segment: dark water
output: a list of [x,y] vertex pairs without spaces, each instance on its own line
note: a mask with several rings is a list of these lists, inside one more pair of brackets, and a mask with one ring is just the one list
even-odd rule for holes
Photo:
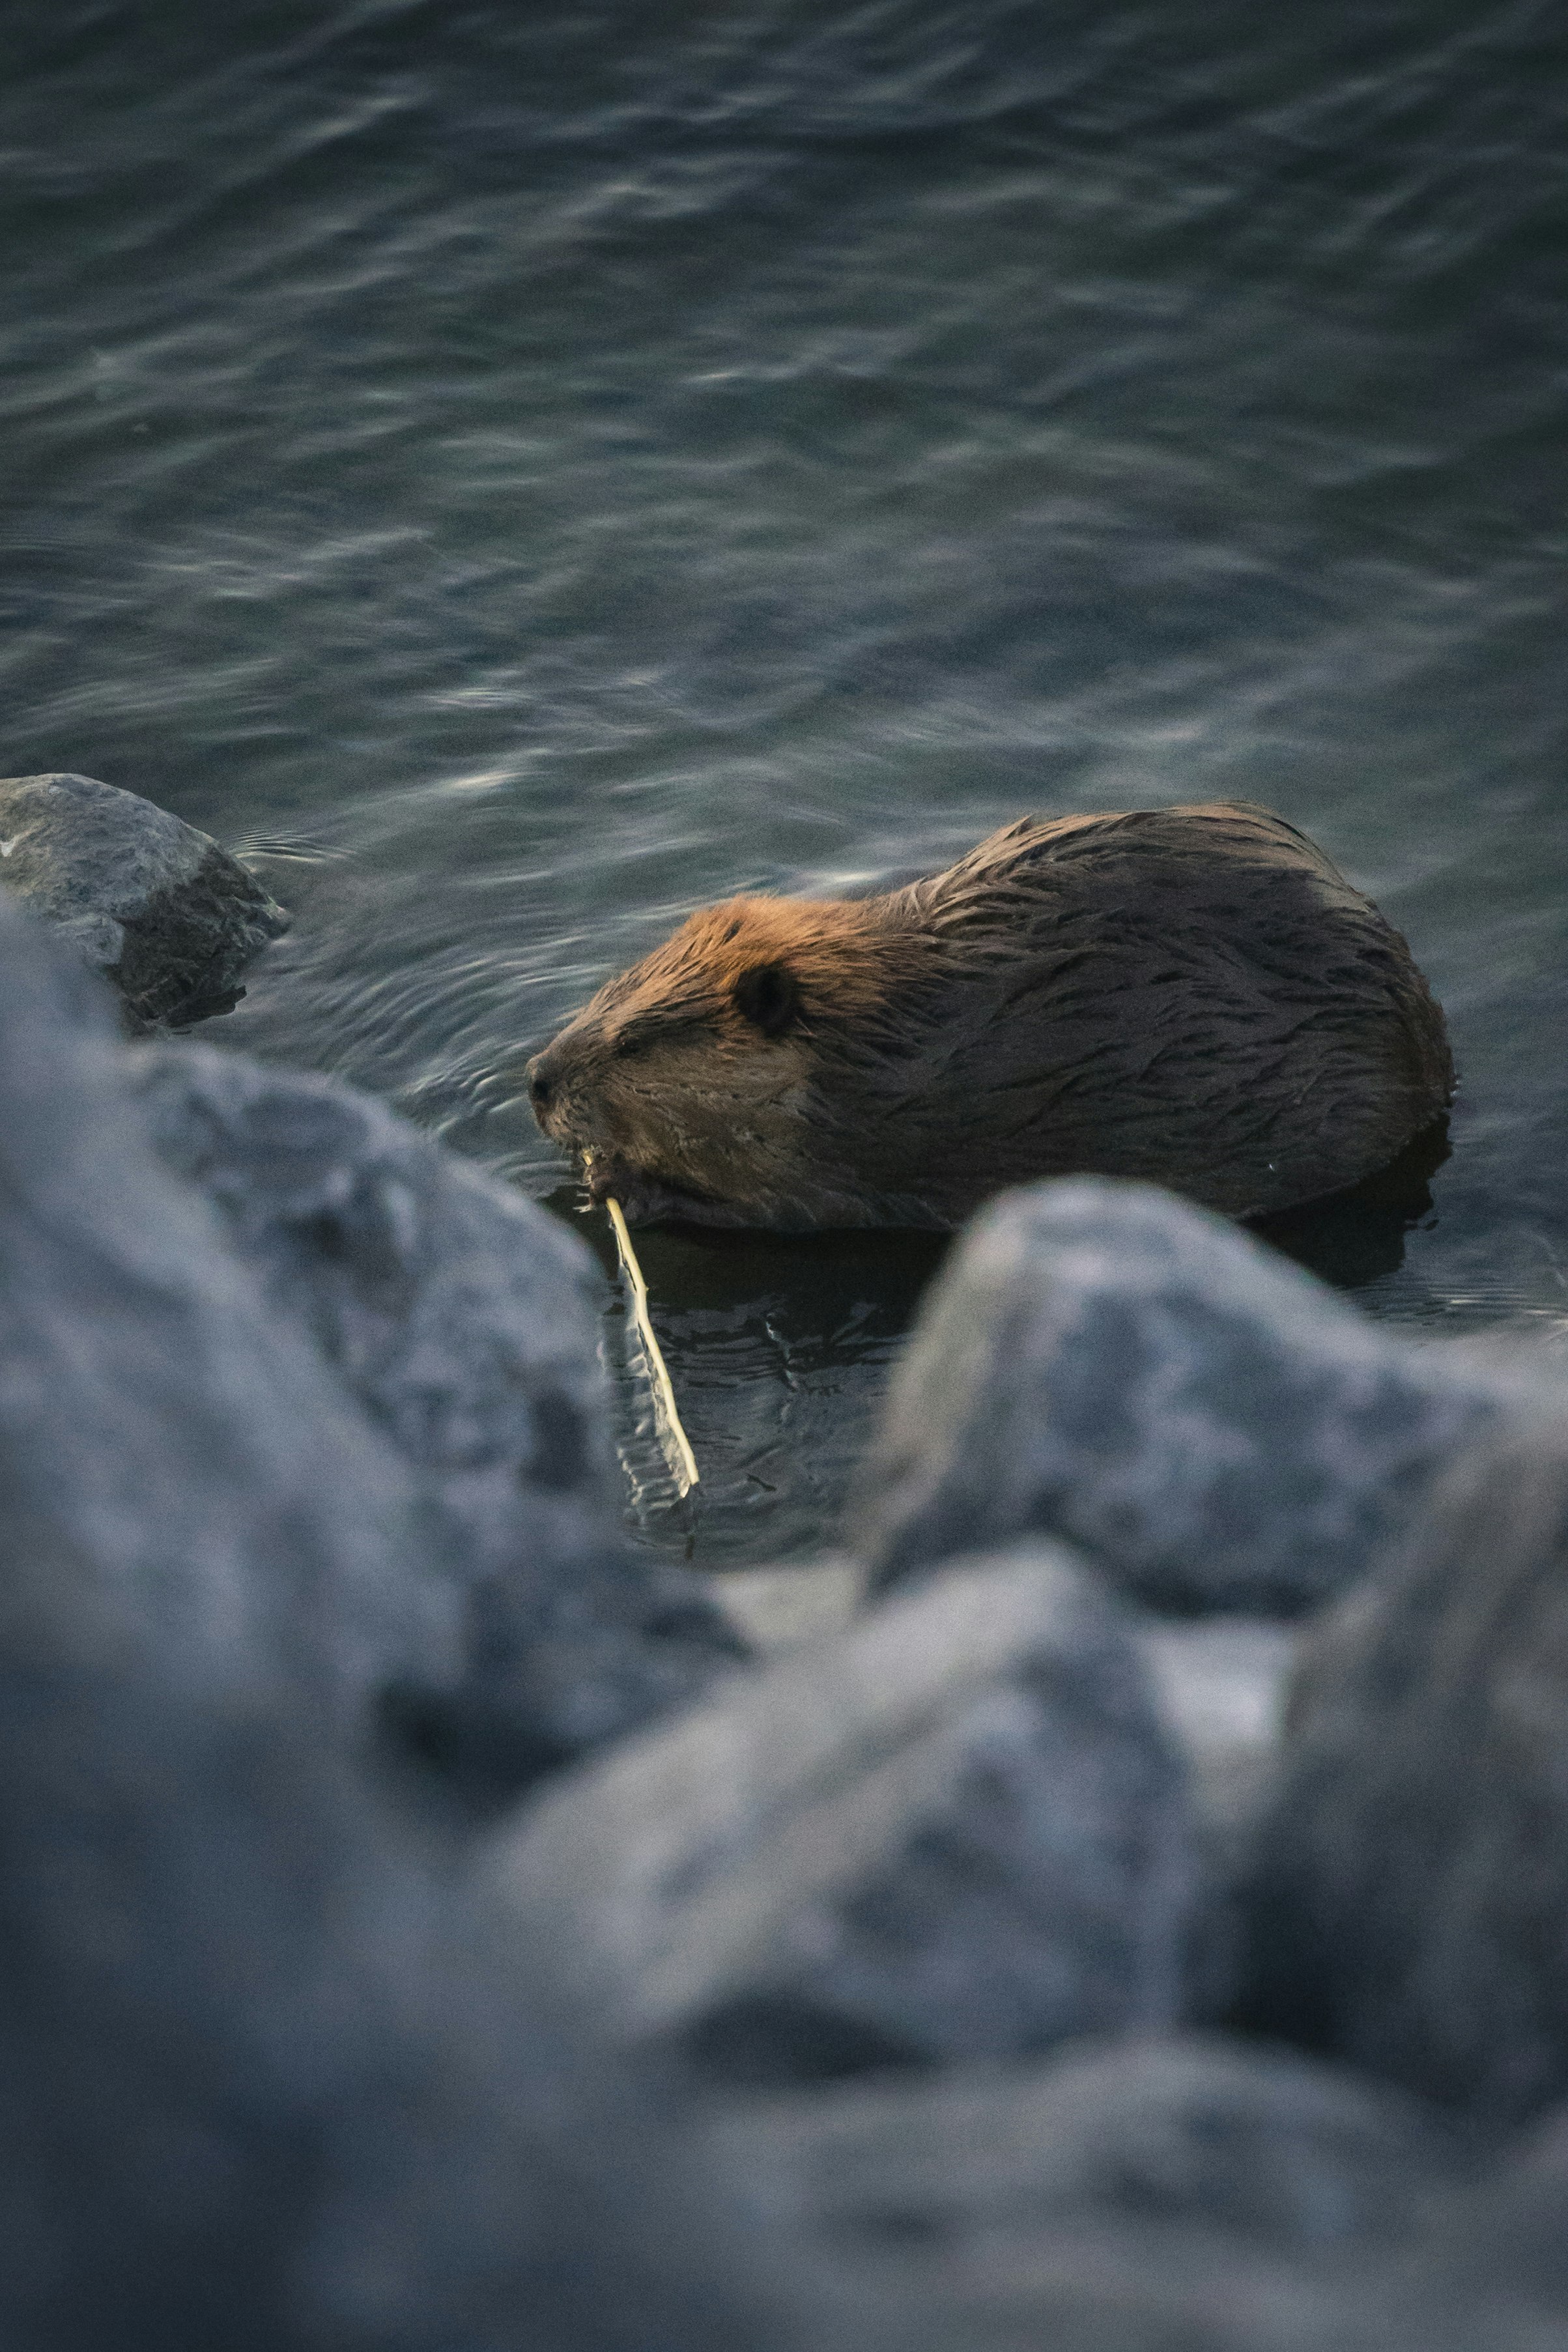
[[[1563,618],[1568,387],[1568,71],[1552,5],[1042,5],[1040,0],[687,0],[687,5],[16,5],[3,11],[3,769],[76,768],[148,793],[243,851],[298,919],[217,1039],[355,1078],[536,1194],[561,1180],[515,1095],[517,1063],[594,984],[706,898],[751,885],[816,888],[939,863],[1011,814],[1227,795],[1264,799],[1313,834],[1406,930],[1448,1008],[1464,1081],[1431,1216],[1406,1240],[1340,1234],[1329,1255],[1371,1313],[1431,1332],[1512,1325],[1568,1336],[1568,801]],[[786,1240],[650,1235],[648,1275],[706,1478],[695,1556],[731,1561],[800,1552],[820,1539],[934,1253],[897,1235]],[[648,1437],[628,1421],[636,1511],[654,1540],[684,1538]]]

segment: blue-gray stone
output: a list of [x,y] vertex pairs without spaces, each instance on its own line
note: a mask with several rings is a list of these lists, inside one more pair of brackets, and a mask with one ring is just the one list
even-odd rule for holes
[[867,2352],[1559,2352],[1568,2307],[1563,2126],[1474,2188],[1469,2139],[1434,2106],[1352,2071],[1232,2036],[1185,2034],[1077,2044],[1043,2061],[727,2097],[709,2129],[716,2168],[768,2236],[793,2247],[798,2270],[856,2313]]
[[434,1549],[461,1591],[466,1659],[462,1686],[409,1727],[449,1768],[503,1790],[692,1696],[746,1649],[709,1591],[689,1573],[632,1549],[623,1533],[608,1381],[598,1353],[600,1273],[585,1245],[559,1222],[357,1090],[326,1078],[281,1071],[191,1043],[136,1046],[127,1056],[131,1087],[162,1160],[214,1205],[235,1253],[256,1276],[271,1309],[312,1347],[412,1476],[435,1533]]
[[1117,1584],[1158,1610],[1291,1617],[1341,1591],[1415,1508],[1458,1445],[1523,1406],[1521,1382],[1389,1333],[1268,1246],[1218,1218],[1149,1187],[1099,1179],[1045,1183],[999,1197],[970,1227],[935,1284],[893,1383],[862,1482],[851,1541],[884,1583],[960,1552],[1040,1531],[1071,1541]]
[[1088,2222],[1182,2224],[1214,2233],[1214,2262],[1223,2263],[1227,2240],[1300,2253],[1394,2244],[1422,2224],[1429,2200],[1461,2179],[1460,2148],[1441,2112],[1392,2087],[1291,2051],[1211,2033],[1080,2043],[1046,2060],[998,2068],[955,2070],[934,2079],[855,2083],[734,2103],[713,2130],[721,2162],[760,2220],[842,2245],[1022,2236]]
[[12,1544],[62,1546],[60,1575],[87,1580],[131,1624],[153,1628],[174,1672],[213,1691],[308,1687],[329,1716],[352,1725],[374,1692],[408,1677],[437,1687],[455,1680],[462,1658],[460,1610],[413,1477],[312,1345],[234,1254],[216,1212],[153,1154],[108,995],[34,919],[0,898],[0,1216],[4,1223],[5,1310],[0,1320],[0,1475]]
[[1495,2123],[1517,2123],[1568,2092],[1568,1444],[1561,1430],[1542,1429],[1494,1441],[1455,1466],[1389,1560],[1312,1630],[1291,1697],[1279,1790],[1259,1827],[1249,1906],[1252,1932],[1247,2013],[1262,2024]]
[[[429,2352],[453,2345],[516,2352],[717,2352],[831,2342],[816,2321],[796,2323],[791,2275],[737,2219],[671,2093],[584,2031],[573,2007],[574,1949],[545,1922],[532,1943],[400,1840],[305,1677],[193,1674],[167,1613],[172,1592],[110,1587],[63,1488],[41,1496],[0,1443],[7,1542],[0,1584],[0,2338],[11,2352]],[[238,1486],[229,1496],[238,1527],[253,1530],[254,1499]],[[200,1433],[211,1441],[224,1400],[215,1396]],[[162,1441],[181,1459],[179,1424]]]
[[370,1712],[392,1683],[452,1686],[465,1666],[457,1520],[441,1518],[387,1420],[375,1420],[291,1303],[240,1255],[213,1202],[154,1156],[109,996],[31,917],[0,902],[0,2341],[18,2351],[425,2352],[455,2343],[508,2352],[695,2352],[812,2341],[818,2324],[790,2326],[791,2284],[724,2220],[723,2184],[692,2176],[678,2105],[621,2053],[599,2051],[577,2017],[575,1945],[548,1918],[528,1946],[370,1777]]
[[131,1027],[182,1026],[230,1009],[245,992],[240,977],[259,950],[288,927],[288,916],[238,862],[210,837],[139,795],[77,773],[52,773],[0,780],[0,880],[34,912],[51,923],[73,954],[116,986]]
[[490,1865],[526,1937],[541,1916],[571,1922],[586,2001],[626,2045],[675,2044],[706,2080],[780,2081],[1041,2049],[1075,2033],[1167,2026],[1180,2014],[1197,1874],[1186,1778],[1158,1718],[1122,1611],[1057,1548],[1040,1544],[957,1565],[915,1594],[896,1596],[841,1633],[785,1652],[759,1671],[735,1675],[686,1714],[566,1773],[493,1849]]
[[1563,2341],[1568,2342],[1568,2104],[1550,2107],[1525,2130],[1507,2140],[1474,2179],[1429,2201],[1422,2232],[1410,2252],[1410,2272],[1449,2295],[1475,2295],[1501,2288],[1518,2305],[1554,2322]]

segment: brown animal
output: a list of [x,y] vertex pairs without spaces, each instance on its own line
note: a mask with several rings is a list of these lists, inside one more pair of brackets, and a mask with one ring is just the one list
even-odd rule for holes
[[738,898],[695,914],[660,948],[602,989],[526,1070],[533,1107],[544,1132],[576,1153],[594,1197],[614,1192],[632,1221],[803,1228],[866,1225],[953,1226],[1007,1183],[1083,1171],[1154,1180],[1238,1218],[1282,1210],[1351,1185],[1383,1167],[1445,1110],[1454,1081],[1442,1016],[1402,937],[1303,835],[1261,806],[1218,804],[1012,823],[938,876],[860,900]]

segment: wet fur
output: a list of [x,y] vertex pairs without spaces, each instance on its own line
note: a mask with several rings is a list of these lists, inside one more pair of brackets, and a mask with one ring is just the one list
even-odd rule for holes
[[1088,1171],[1152,1179],[1236,1217],[1274,1213],[1353,1184],[1382,1167],[1446,1108],[1454,1081],[1442,1016],[1403,939],[1304,836],[1267,810],[1240,803],[1009,824],[942,874],[859,901],[738,898],[693,915],[663,946],[601,990],[528,1070],[540,1126],[582,1162],[591,1191],[616,1191],[632,1218],[794,1229],[868,1224],[951,1227],[1006,1183]]

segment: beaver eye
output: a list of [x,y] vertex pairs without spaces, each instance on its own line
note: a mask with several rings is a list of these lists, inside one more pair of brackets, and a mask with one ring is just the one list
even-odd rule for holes
[[733,1000],[739,1013],[770,1039],[780,1036],[799,1019],[800,1009],[799,992],[793,973],[783,964],[770,963],[750,968],[737,978],[733,987]]

